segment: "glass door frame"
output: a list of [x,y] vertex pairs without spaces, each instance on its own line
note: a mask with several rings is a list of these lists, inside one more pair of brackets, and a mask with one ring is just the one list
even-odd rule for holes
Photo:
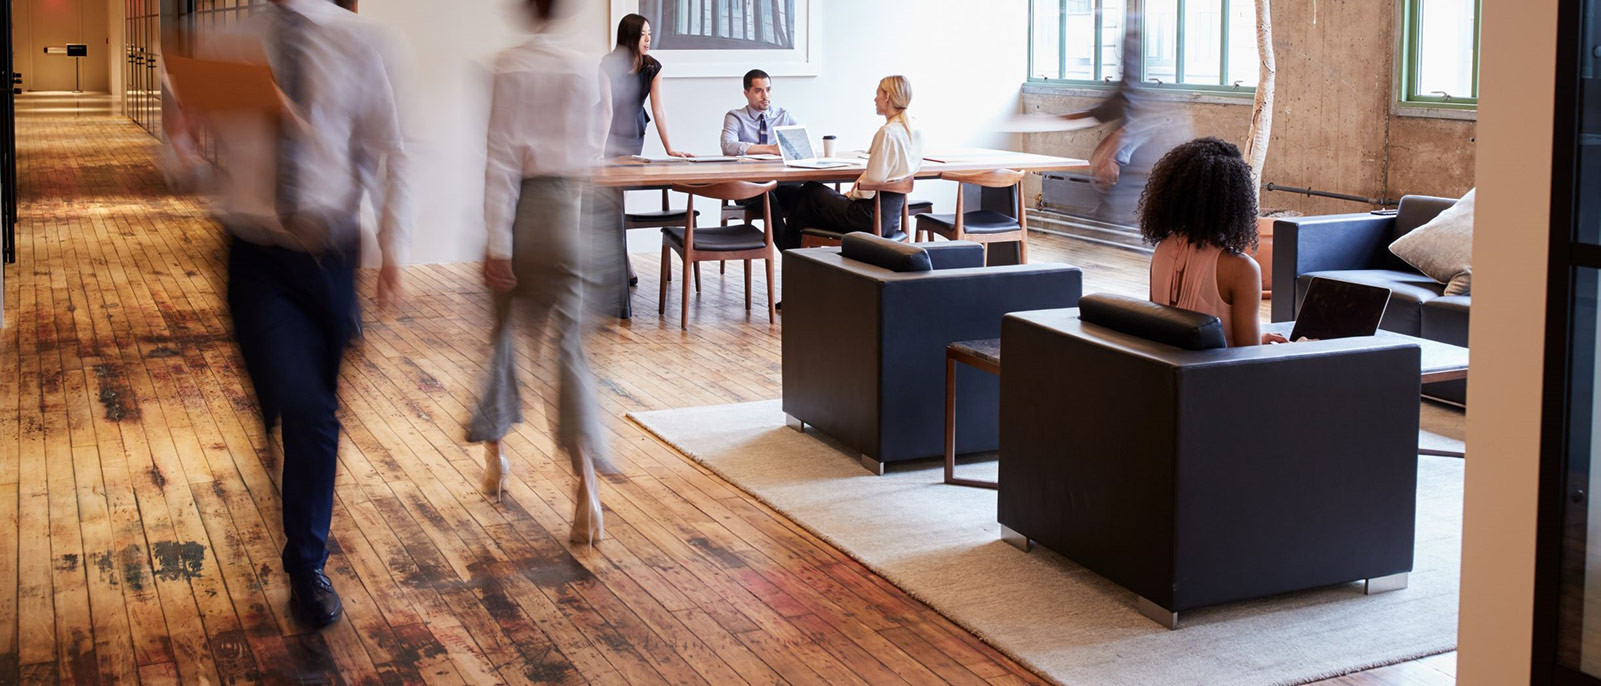
[[[1579,325],[1595,326],[1595,321],[1576,322],[1581,283],[1595,290],[1598,278],[1580,279],[1580,270],[1601,270],[1601,244],[1579,242],[1580,149],[1583,115],[1581,64],[1586,60],[1584,11],[1588,1],[1592,11],[1601,11],[1601,0],[1559,0],[1557,29],[1547,293],[1534,604],[1531,684],[1601,686],[1601,680],[1562,663],[1563,630],[1578,630],[1569,617],[1566,627],[1562,594],[1564,578],[1564,542],[1576,533],[1565,525],[1568,519],[1588,525],[1570,511],[1569,505],[1582,504],[1586,510],[1595,505],[1595,494],[1584,493],[1589,483],[1578,483],[1569,458],[1575,448],[1583,455],[1590,452],[1588,434],[1601,426],[1590,427],[1587,419],[1575,421],[1574,407],[1593,408],[1598,388],[1594,370],[1600,356],[1594,328],[1581,332]],[[1588,454],[1582,470],[1587,476],[1601,454]]]

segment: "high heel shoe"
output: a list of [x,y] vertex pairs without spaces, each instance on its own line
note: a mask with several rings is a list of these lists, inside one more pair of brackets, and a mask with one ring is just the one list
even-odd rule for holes
[[585,455],[574,461],[579,463],[578,475],[579,479],[575,489],[574,498],[575,511],[569,540],[574,543],[593,545],[604,538],[603,512],[599,498],[593,462]]
[[485,470],[480,489],[486,494],[492,494],[497,505],[501,502],[504,487],[510,471],[509,460],[501,452],[499,441],[486,441],[485,446]]

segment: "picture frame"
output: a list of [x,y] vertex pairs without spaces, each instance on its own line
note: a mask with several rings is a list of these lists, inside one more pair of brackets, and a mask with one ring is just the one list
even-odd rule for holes
[[757,67],[774,76],[819,76],[821,67],[820,34],[820,0],[612,0],[608,44],[614,42],[617,23],[627,14],[638,13],[651,19],[653,34],[651,52],[667,66],[661,74],[667,78],[735,77]]

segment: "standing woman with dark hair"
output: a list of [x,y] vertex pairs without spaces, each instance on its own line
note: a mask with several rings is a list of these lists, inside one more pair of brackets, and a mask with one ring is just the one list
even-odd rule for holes
[[[669,141],[660,84],[661,63],[649,54],[651,39],[651,26],[646,18],[638,14],[627,14],[618,24],[615,49],[602,59],[602,70],[609,80],[612,93],[612,118],[605,148],[606,157],[637,155],[642,151],[647,128],[652,119],[668,156],[693,157],[688,153],[676,151]],[[651,105],[650,114],[645,113],[644,102],[648,95]]]
[[1271,333],[1264,337],[1260,330],[1261,278],[1259,265],[1248,255],[1257,248],[1257,202],[1251,170],[1234,144],[1210,137],[1190,141],[1171,150],[1157,162],[1141,198],[1139,219],[1142,236],[1156,246],[1150,266],[1150,301],[1219,317],[1228,346],[1249,346],[1264,342],[1283,342],[1283,338]]

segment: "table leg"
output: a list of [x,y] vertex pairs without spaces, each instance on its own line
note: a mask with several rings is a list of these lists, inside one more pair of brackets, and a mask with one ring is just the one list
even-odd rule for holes
[[945,404],[944,483],[949,484],[954,483],[955,453],[955,360],[947,354],[946,365]]
[[[593,262],[601,273],[590,275],[599,283],[612,285],[601,287],[601,297],[594,302],[603,303],[615,297],[615,304],[598,306],[605,312],[620,319],[631,319],[631,297],[630,278],[633,274],[630,257],[627,250],[627,231],[624,213],[625,191],[621,189],[596,187],[589,194],[594,201],[590,210],[595,229],[591,245],[596,245],[599,258]],[[605,293],[610,288],[614,293]]]

